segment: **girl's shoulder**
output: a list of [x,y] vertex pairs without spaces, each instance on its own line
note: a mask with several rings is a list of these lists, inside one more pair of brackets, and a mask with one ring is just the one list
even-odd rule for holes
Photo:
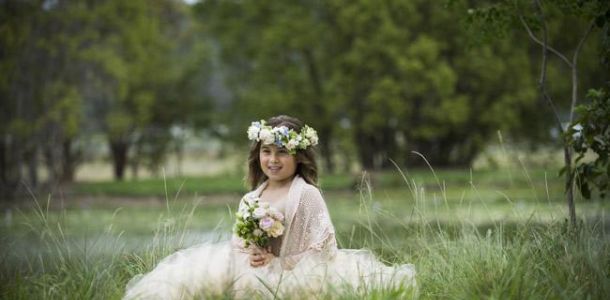
[[319,188],[315,186],[304,181],[303,187],[301,193],[301,198],[317,198],[322,199],[322,194]]

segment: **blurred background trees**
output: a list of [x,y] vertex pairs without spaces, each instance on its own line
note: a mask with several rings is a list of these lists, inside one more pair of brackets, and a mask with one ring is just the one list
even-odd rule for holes
[[128,164],[136,169],[143,162],[153,169],[163,160],[172,141],[170,129],[174,126],[200,126],[205,124],[202,117],[186,113],[206,107],[198,83],[205,66],[201,62],[202,53],[192,50],[200,48],[192,33],[195,27],[185,4],[175,1],[109,1],[2,1],[0,11],[2,22],[0,29],[1,57],[0,93],[2,100],[1,144],[2,198],[9,198],[22,182],[35,188],[39,183],[36,171],[39,167],[39,157],[48,172],[48,186],[74,179],[75,168],[83,159],[83,146],[91,135],[100,134],[107,140],[116,179],[122,179]]
[[[206,0],[190,5],[178,0],[32,1],[4,0],[0,2],[0,167],[2,199],[10,198],[24,181],[29,186],[40,186],[37,170],[44,167],[49,177],[44,184],[53,187],[59,182],[73,180],[78,164],[91,158],[84,151],[92,136],[104,136],[116,179],[122,179],[129,168],[136,176],[142,167],[155,172],[171,152],[181,153],[186,131],[205,131],[224,145],[245,145],[244,132],[250,122],[278,114],[293,114],[319,131],[323,166],[327,172],[348,172],[354,164],[369,170],[391,167],[390,158],[402,166],[418,166],[424,162],[411,151],[421,152],[435,167],[468,167],[500,131],[512,141],[534,147],[562,138],[552,132],[553,117],[539,101],[536,83],[540,59],[538,48],[527,41],[527,33],[510,26],[498,32],[503,38],[494,40],[469,32],[462,22],[478,1],[443,3],[419,0],[237,1]],[[603,87],[610,74],[599,58],[607,54],[607,26],[593,30],[579,57],[580,85],[578,98],[583,98],[589,88]],[[557,13],[557,17],[547,20],[552,44],[562,50],[571,47],[586,22],[576,17]],[[557,96],[560,115],[567,122],[570,83],[564,80],[566,69],[556,61],[549,61],[549,91]],[[494,27],[479,27],[484,31]]]

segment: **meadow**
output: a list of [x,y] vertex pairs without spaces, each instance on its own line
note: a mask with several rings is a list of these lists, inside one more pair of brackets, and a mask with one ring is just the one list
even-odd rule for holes
[[[387,264],[414,263],[418,272],[416,298],[429,299],[445,298],[458,299],[488,298],[493,299],[603,299],[610,295],[610,223],[608,202],[599,199],[590,201],[577,199],[578,228],[570,229],[566,223],[567,212],[562,191],[562,179],[557,177],[557,169],[529,169],[475,171],[459,169],[451,170],[399,170],[370,174],[324,176],[319,180],[336,229],[340,248],[369,248]],[[3,252],[0,261],[0,296],[4,299],[120,299],[128,280],[136,274],[150,271],[160,259],[177,250],[202,242],[211,242],[229,239],[235,207],[245,189],[241,178],[236,176],[209,176],[142,180],[136,181],[78,183],[62,195],[32,195],[27,203],[14,207],[5,207],[0,229]],[[403,290],[373,290],[339,294],[330,292],[319,295],[320,299],[391,299],[406,295]],[[227,292],[218,298],[232,298]]]

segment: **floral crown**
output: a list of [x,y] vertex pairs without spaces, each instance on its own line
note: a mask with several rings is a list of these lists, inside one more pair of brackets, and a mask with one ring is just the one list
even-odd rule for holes
[[303,150],[310,146],[314,146],[318,144],[318,139],[317,132],[312,128],[306,125],[301,130],[299,133],[285,126],[274,127],[268,126],[264,120],[257,122],[253,122],[247,131],[249,140],[260,141],[265,145],[272,144],[286,148],[290,154],[295,154],[297,150]]

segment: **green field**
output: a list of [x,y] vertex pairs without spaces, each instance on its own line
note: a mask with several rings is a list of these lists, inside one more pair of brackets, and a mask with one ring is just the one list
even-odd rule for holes
[[[582,223],[577,231],[569,231],[565,224],[566,212],[562,190],[562,181],[555,170],[539,170],[490,171],[448,170],[441,171],[415,170],[403,175],[398,171],[368,175],[338,175],[321,177],[321,186],[335,226],[341,248],[370,248],[386,263],[414,263],[418,271],[418,298],[513,298],[582,298],[601,299],[610,294],[609,203],[600,199],[587,202],[577,198],[577,211]],[[149,271],[162,258],[178,249],[202,242],[227,239],[232,223],[232,214],[244,189],[242,179],[227,176],[122,182],[81,183],[69,188],[63,196],[38,197],[27,204],[5,208],[0,228],[3,250],[0,262],[1,296],[6,299],[116,299],[121,297],[126,282],[137,273]],[[390,299],[396,296],[396,291],[368,291],[367,298]],[[356,294],[327,294],[319,297],[347,299],[364,296]]]

